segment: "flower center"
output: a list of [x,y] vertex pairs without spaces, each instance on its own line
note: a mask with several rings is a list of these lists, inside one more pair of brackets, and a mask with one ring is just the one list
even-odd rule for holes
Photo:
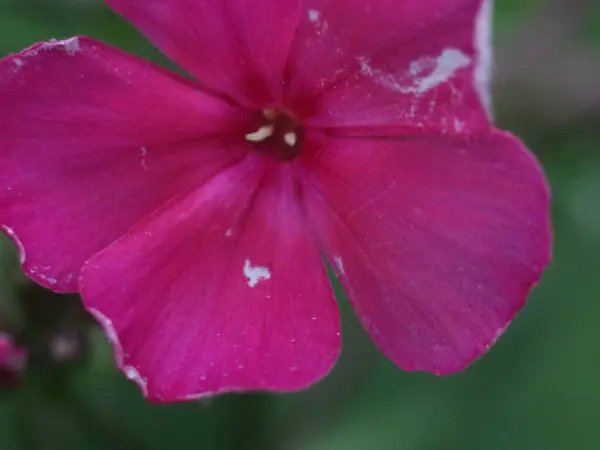
[[288,161],[293,159],[298,155],[303,137],[303,130],[296,120],[290,114],[272,109],[265,109],[261,112],[257,122],[258,126],[256,130],[245,135],[246,140],[252,143],[257,150],[263,151],[280,160],[284,160]]

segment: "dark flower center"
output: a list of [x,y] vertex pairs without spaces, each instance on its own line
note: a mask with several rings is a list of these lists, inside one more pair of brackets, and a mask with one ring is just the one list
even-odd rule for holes
[[255,131],[248,133],[245,137],[257,150],[265,152],[279,160],[289,161],[294,159],[298,154],[300,150],[303,138],[303,132],[302,128],[297,121],[291,114],[272,109],[263,109],[257,116]]

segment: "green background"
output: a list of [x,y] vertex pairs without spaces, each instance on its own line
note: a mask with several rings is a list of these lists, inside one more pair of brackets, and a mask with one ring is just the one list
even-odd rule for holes
[[[448,377],[403,373],[377,352],[344,303],[344,348],[340,361],[326,380],[302,393],[286,395],[232,395],[194,403],[156,406],[143,401],[136,387],[115,370],[109,346],[95,327],[87,337],[79,331],[87,327],[76,298],[60,298],[23,284],[10,241],[0,236],[0,327],[34,344],[31,364],[20,385],[0,392],[0,449],[214,449],[349,450],[358,449],[563,450],[600,449],[600,157],[600,1],[553,0],[497,0],[495,40],[495,99],[498,124],[522,137],[542,161],[553,190],[554,261],[525,308],[491,352],[465,372]],[[127,50],[168,64],[139,34],[105,7],[101,0],[0,0],[0,55],[15,52],[38,41],[80,34],[90,35]],[[73,346],[73,356],[59,362],[47,358],[49,338],[64,335]]]

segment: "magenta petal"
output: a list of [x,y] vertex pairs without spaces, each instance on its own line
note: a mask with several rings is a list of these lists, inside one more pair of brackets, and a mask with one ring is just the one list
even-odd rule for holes
[[0,61],[0,225],[19,245],[25,271],[38,282],[56,291],[76,291],[78,274],[85,260],[117,239],[134,224],[174,196],[200,185],[219,169],[234,162],[245,154],[242,148],[225,148],[232,132],[244,113],[202,93],[196,86],[149,63],[88,38],[75,38],[40,44]]
[[227,95],[242,104],[263,107],[270,102],[279,102],[285,66],[290,46],[299,17],[300,0],[151,0],[107,0],[108,5],[132,23],[168,56],[196,77],[208,88]]
[[469,138],[425,136],[390,139],[323,139],[316,147],[322,146],[319,159],[305,162],[313,167],[315,191],[310,203],[315,226],[320,230],[326,252],[362,322],[380,349],[402,369],[430,371],[439,374],[447,374],[463,369],[492,345],[525,302],[527,294],[539,278],[550,257],[550,241],[547,186],[536,162],[517,140],[508,134],[496,132],[490,135]]
[[326,274],[322,258],[297,206],[289,166],[281,166],[268,172],[254,160],[248,160],[216,176],[203,187],[180,202],[175,202],[131,230],[129,234],[89,261],[83,269],[82,288],[85,306],[100,320],[113,343],[119,367],[143,389],[148,397],[157,401],[185,400],[231,391],[260,390],[293,390],[306,387],[327,374],[339,353],[340,341],[338,310]]
[[[490,15],[482,0],[429,0],[415,1],[381,0],[374,2],[359,0],[335,1],[327,0],[307,0],[290,56],[290,71],[292,75],[286,96],[289,103],[309,117],[306,122],[313,126],[347,128],[348,133],[398,134],[408,128],[454,132],[485,130],[489,127],[485,109],[489,104],[488,91],[490,54],[488,36]],[[314,108],[315,98],[319,106]]]

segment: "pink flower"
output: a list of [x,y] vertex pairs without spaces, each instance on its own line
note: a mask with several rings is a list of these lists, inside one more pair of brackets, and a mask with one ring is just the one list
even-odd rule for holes
[[18,383],[21,374],[25,367],[27,355],[24,349],[17,345],[11,337],[4,333],[0,332],[0,387],[11,387]]
[[119,367],[155,401],[173,401],[232,391],[302,389],[328,373],[340,352],[340,318],[325,269],[323,254],[335,271],[366,330],[382,352],[403,369],[448,374],[463,369],[491,346],[521,307],[549,260],[548,190],[537,163],[517,139],[492,127],[489,120],[489,3],[478,0],[109,0],[108,4],[136,26],[165,53],[194,77],[192,81],[87,37],[41,43],[0,62],[0,222],[19,248],[25,272],[39,283],[58,292],[81,291],[86,308],[99,320],[112,342]]

